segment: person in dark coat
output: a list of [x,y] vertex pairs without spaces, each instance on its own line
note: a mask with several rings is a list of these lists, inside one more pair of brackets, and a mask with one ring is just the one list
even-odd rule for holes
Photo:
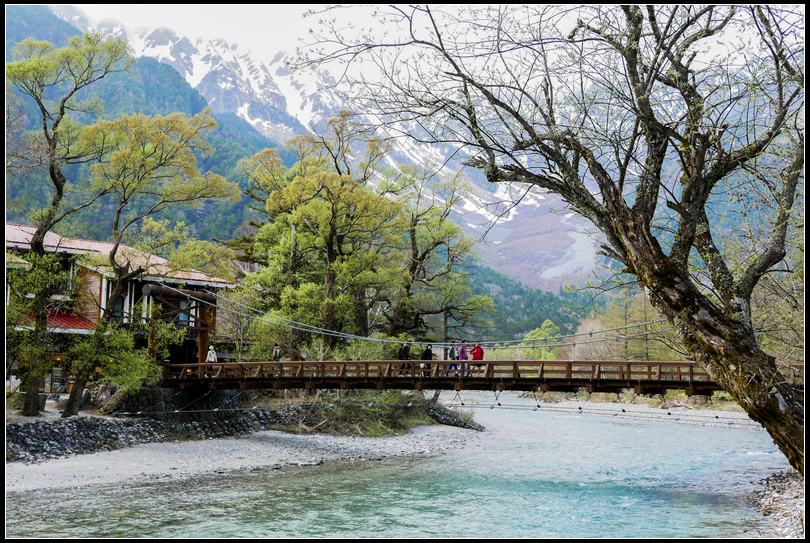
[[[458,344],[454,342],[448,355],[449,360],[458,362],[459,358]],[[448,376],[450,372],[455,370],[455,375],[458,375],[458,363],[448,364],[447,370],[444,376]]]
[[[426,361],[432,361],[433,359],[432,345],[427,345],[423,351],[421,356],[421,360]],[[426,377],[430,376],[430,370],[432,366],[430,363],[424,363],[420,366],[425,370],[428,370],[422,372],[422,376]]]
[[[411,344],[407,341],[401,348],[399,352],[399,360],[410,361],[410,348]],[[399,375],[410,375],[411,364],[406,362],[406,363],[400,365],[400,370]]]

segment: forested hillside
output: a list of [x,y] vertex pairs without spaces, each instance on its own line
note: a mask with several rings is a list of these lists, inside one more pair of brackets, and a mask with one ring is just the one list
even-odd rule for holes
[[497,271],[481,266],[474,269],[471,287],[472,294],[484,294],[490,296],[494,303],[494,310],[490,318],[492,324],[485,337],[480,339],[494,341],[521,338],[528,332],[541,327],[546,320],[550,320],[565,333],[572,332],[593,307],[589,305],[592,296],[579,293],[561,291],[556,294],[537,289],[526,288],[517,281]]
[[[139,58],[130,73],[114,75],[91,87],[83,99],[99,98],[105,107],[100,118],[111,120],[127,114],[164,115],[180,112],[190,117],[203,111],[207,105],[205,99],[184,80],[173,68],[148,58]],[[215,151],[210,157],[199,157],[201,169],[222,175],[245,188],[235,171],[236,161],[249,157],[266,148],[280,147],[278,143],[265,138],[243,120],[231,113],[213,115],[219,126],[210,136],[209,140]],[[27,37],[47,41],[58,47],[65,46],[69,37],[80,34],[75,28],[57,18],[44,6],[8,6],[6,26],[6,61],[11,60],[10,56],[15,45]],[[235,203],[209,202],[194,214],[170,213],[165,217],[173,221],[184,221],[190,228],[191,234],[200,239],[229,239],[236,228],[248,220],[246,208],[247,198]],[[27,215],[42,202],[43,196],[31,180],[7,175],[6,197],[8,221],[26,222]],[[103,229],[108,223],[95,220],[91,214],[85,214],[74,219],[69,226],[71,234],[94,239],[103,239],[110,234]],[[82,167],[65,170],[79,179],[85,174]],[[292,165],[293,159],[280,148],[281,158]],[[34,104],[20,103],[23,113]]]

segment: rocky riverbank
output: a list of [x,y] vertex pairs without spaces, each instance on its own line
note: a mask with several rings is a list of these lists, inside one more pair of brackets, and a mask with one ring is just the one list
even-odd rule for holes
[[[145,418],[119,418],[88,416],[78,416],[65,419],[49,417],[44,419],[6,424],[6,462],[20,461],[29,463],[131,447],[139,444],[221,438],[246,435],[254,432],[267,430],[275,426],[294,426],[306,420],[306,410],[300,406],[289,405],[275,409],[241,410],[237,415],[218,420],[205,420],[198,422],[169,422]],[[425,409],[428,415],[440,424],[482,431],[479,425],[459,420],[452,412],[441,406],[426,405],[419,407]]]
[[377,438],[348,437],[312,434],[302,435],[263,430],[224,437],[211,437],[194,440],[176,440],[161,432],[161,425],[142,420],[126,421],[118,426],[119,421],[102,423],[77,420],[72,423],[78,427],[90,425],[94,432],[113,431],[117,437],[125,434],[131,439],[152,439],[152,441],[114,450],[102,450],[93,454],[54,455],[47,461],[22,461],[6,462],[6,493],[81,487],[105,484],[135,485],[143,483],[241,471],[278,469],[317,465],[333,461],[368,461],[391,457],[441,453],[461,447],[474,432],[454,426],[434,425],[417,427],[405,435]]
[[767,523],[767,528],[760,531],[759,536],[766,538],[804,538],[805,530],[805,498],[804,480],[795,470],[776,474],[762,482],[762,489],[754,493],[751,497],[761,514],[769,519]]

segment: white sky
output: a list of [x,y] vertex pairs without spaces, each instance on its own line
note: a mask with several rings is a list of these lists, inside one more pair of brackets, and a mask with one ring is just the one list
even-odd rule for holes
[[304,19],[303,14],[308,8],[317,7],[310,4],[289,5],[285,4],[264,5],[236,4],[187,5],[173,4],[102,4],[80,5],[75,6],[85,13],[93,24],[105,19],[113,19],[123,24],[128,31],[141,27],[156,28],[164,26],[172,29],[180,36],[212,38],[217,37],[250,50],[255,54],[260,54],[264,51],[272,55],[281,50],[292,52],[299,43],[298,38],[306,36],[309,28],[317,25],[317,17]]

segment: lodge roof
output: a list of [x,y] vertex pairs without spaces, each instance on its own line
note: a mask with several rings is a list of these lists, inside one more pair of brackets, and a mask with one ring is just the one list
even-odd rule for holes
[[[189,269],[179,270],[164,258],[121,244],[118,253],[118,258],[127,260],[136,266],[144,266],[147,270],[141,278],[146,280],[159,278],[168,282],[224,288],[235,286],[232,282],[197,270]],[[44,243],[46,250],[68,254],[107,255],[113,247],[113,243],[70,238],[50,232],[45,235]],[[36,229],[31,226],[6,222],[5,231],[5,239],[6,249],[15,248],[26,250],[30,249],[30,242]],[[110,265],[97,258],[86,265],[105,275],[111,275]],[[16,257],[10,260],[7,250],[6,263],[24,264],[24,259]]]

